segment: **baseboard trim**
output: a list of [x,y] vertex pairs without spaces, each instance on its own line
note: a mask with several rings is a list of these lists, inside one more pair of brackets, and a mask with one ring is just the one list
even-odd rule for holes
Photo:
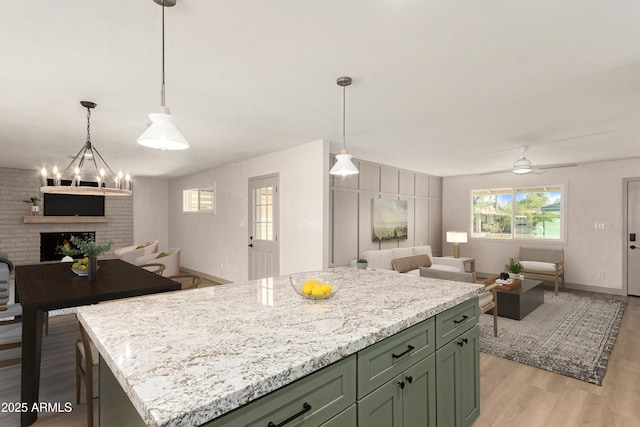
[[186,268],[181,266],[180,269],[182,271],[189,274],[194,274],[199,276],[205,279],[215,282],[219,284],[227,284],[232,283],[231,281],[211,275],[194,270]]

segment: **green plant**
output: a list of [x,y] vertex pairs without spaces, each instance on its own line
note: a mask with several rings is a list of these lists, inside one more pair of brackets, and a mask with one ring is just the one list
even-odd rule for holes
[[523,268],[522,264],[517,260],[516,259],[512,259],[509,263],[505,264],[505,270],[513,274],[520,274]]
[[32,197],[27,200],[23,200],[23,202],[27,203],[31,203],[33,206],[37,206],[39,201],[42,200],[35,196],[33,197]]
[[368,260],[363,258],[359,258],[357,261],[357,263],[368,263]]
[[95,258],[104,252],[109,251],[113,243],[112,240],[105,245],[99,245],[95,242],[91,240],[84,238],[80,236],[71,236],[70,240],[73,244],[77,246],[80,251],[87,257],[91,258]]

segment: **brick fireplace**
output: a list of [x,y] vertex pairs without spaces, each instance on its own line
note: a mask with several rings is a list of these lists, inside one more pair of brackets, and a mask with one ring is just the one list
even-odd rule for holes
[[46,232],[40,233],[40,262],[60,260],[66,255],[65,251],[72,250],[68,254],[74,258],[78,258],[82,256],[75,245],[70,240],[72,236],[79,237],[95,241],[95,231],[90,231],[86,232]]
[[[29,170],[5,168],[0,168],[0,180],[3,184],[3,189],[0,193],[0,251],[8,254],[10,259],[16,264],[40,263],[41,255],[41,233],[94,233],[95,241],[99,244],[105,244],[113,240],[112,250],[133,244],[133,197],[106,197],[105,202],[105,215],[100,222],[89,222],[81,217],[42,217],[40,222],[28,222],[24,217],[30,217],[31,211],[30,205],[22,201],[36,195],[41,198],[40,187],[40,176],[38,170]],[[113,251],[104,254],[105,258],[112,257]],[[42,201],[40,205],[42,213]]]

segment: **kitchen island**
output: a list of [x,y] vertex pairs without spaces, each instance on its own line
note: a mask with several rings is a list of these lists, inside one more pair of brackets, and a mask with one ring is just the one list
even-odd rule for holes
[[[359,390],[353,385],[353,397],[342,399],[353,414],[357,403],[363,402],[379,390],[376,381],[386,381],[385,375],[366,383],[359,367],[370,349],[389,343],[394,347],[389,375],[430,358],[438,364],[436,347],[443,351],[449,343],[463,348],[471,337],[454,343],[457,334],[474,330],[477,338],[477,296],[485,286],[436,280],[386,272],[344,268],[334,270],[345,275],[341,289],[331,299],[316,301],[305,300],[293,290],[287,276],[125,300],[79,308],[78,318],[99,350],[101,358],[100,426],[123,425],[121,420],[111,424],[112,409],[103,406],[103,400],[111,401],[109,379],[119,386],[140,419],[128,420],[126,425],[169,426],[199,426],[214,420],[212,425],[225,425],[224,418],[237,414],[242,418],[242,410],[271,397],[337,366],[347,372],[353,368]],[[478,377],[477,359],[478,345],[472,345],[469,355],[476,360],[471,368],[474,378]],[[463,356],[443,357],[441,363],[471,363]],[[296,423],[308,416],[313,418],[312,410],[305,415],[306,401]],[[339,385],[349,389],[352,377]],[[438,401],[438,416],[445,413]],[[479,392],[474,404],[479,412]],[[430,378],[430,388],[435,387],[435,378]]]

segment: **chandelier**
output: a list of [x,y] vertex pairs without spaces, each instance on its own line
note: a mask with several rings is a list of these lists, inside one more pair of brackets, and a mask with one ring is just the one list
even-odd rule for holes
[[[123,175],[123,172],[114,173],[92,143],[90,135],[90,123],[91,109],[95,108],[98,104],[88,101],[80,101],[81,105],[87,109],[87,138],[85,143],[78,153],[73,158],[69,165],[61,173],[55,165],[51,171],[51,178],[48,178],[48,172],[45,166],[41,170],[42,186],[39,190],[43,193],[64,194],[76,194],[110,196],[128,196],[132,195],[129,174]],[[82,177],[90,177],[93,181],[85,181]],[[86,173],[84,168],[89,169]]]

